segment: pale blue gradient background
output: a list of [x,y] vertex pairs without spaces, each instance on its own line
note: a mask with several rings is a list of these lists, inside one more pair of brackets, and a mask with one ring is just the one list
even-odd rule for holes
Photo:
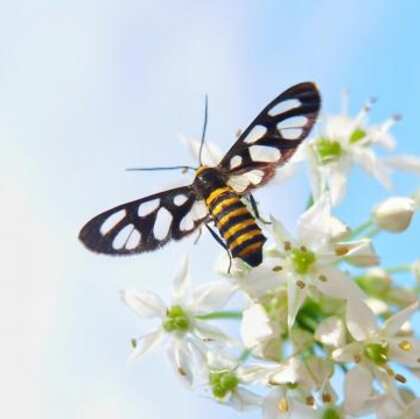
[[[267,102],[291,84],[309,79],[318,82],[324,98],[324,111],[338,112],[341,89],[350,89],[352,112],[356,112],[369,95],[380,97],[371,118],[378,122],[395,112],[403,113],[404,119],[394,130],[400,150],[420,154],[420,58],[418,51],[420,4],[414,0],[395,3],[379,1],[234,1],[230,2],[156,1],[15,1],[2,3],[0,18],[0,53],[1,231],[0,322],[2,338],[0,388],[3,415],[9,418],[75,419],[188,418],[237,418],[239,414],[187,392],[174,377],[159,351],[128,367],[129,339],[148,329],[119,301],[118,290],[128,287],[148,287],[166,297],[180,255],[189,250],[193,261],[193,276],[196,282],[216,278],[210,269],[220,249],[206,236],[195,248],[189,240],[147,256],[118,259],[97,256],[85,250],[77,240],[78,230],[87,219],[106,208],[158,190],[188,176],[171,173],[148,174],[126,173],[123,169],[130,166],[192,163],[189,154],[176,137],[179,133],[199,137],[202,122],[203,94],[208,93],[210,101],[209,139],[217,142],[224,151],[231,145],[236,129],[245,127]],[[281,187],[271,187],[257,195],[264,207],[292,227],[305,204],[309,188],[303,173]],[[353,225],[363,220],[374,201],[388,195],[375,181],[356,171],[347,201],[339,213]],[[379,240],[379,248],[390,264],[409,261],[418,256],[418,219],[410,233]],[[410,193],[418,184],[418,179],[402,175],[395,178],[399,192]]]

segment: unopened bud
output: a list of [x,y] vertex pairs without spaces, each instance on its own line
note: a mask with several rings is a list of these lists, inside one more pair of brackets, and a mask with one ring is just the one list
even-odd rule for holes
[[373,213],[374,221],[381,229],[396,233],[404,231],[410,224],[415,208],[415,203],[412,198],[404,197],[391,197],[380,204],[374,209]]

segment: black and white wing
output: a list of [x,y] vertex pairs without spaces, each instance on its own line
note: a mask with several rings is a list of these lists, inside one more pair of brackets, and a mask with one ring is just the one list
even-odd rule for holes
[[100,253],[112,255],[126,255],[151,251],[163,246],[170,240],[179,240],[195,231],[208,217],[208,211],[204,201],[198,199],[190,185],[169,190],[118,206],[102,213],[90,220],[80,231],[79,238],[88,249]]
[[251,189],[262,185],[274,176],[276,168],[288,161],[300,144],[308,135],[315,122],[320,109],[321,101],[319,92],[315,84],[310,82],[305,82],[293,86],[279,95],[276,99],[269,103],[242,134],[224,157],[218,166],[231,177],[231,186],[239,193],[246,193]]

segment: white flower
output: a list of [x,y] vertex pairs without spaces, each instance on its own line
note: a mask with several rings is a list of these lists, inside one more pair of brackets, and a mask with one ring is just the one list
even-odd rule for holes
[[242,377],[247,374],[247,368],[240,366],[239,362],[226,354],[219,352],[209,351],[207,354],[207,365],[203,372],[206,373],[207,382],[210,389],[215,400],[221,403],[228,405],[239,411],[249,410],[258,407],[261,403],[261,397],[245,388],[246,383]]
[[390,118],[378,126],[368,126],[365,121],[373,101],[366,104],[356,117],[352,118],[344,114],[326,117],[324,127],[319,137],[312,141],[306,143],[307,159],[309,163],[312,176],[313,193],[316,199],[327,187],[331,194],[333,205],[339,204],[345,194],[348,174],[353,164],[358,164],[368,173],[376,178],[386,187],[390,187],[389,169],[376,155],[373,150],[373,146],[378,145],[391,149],[396,145],[388,131],[399,117]]
[[334,360],[341,362],[355,362],[365,368],[382,381],[386,378],[393,377],[397,380],[404,382],[404,378],[398,374],[394,374],[387,363],[394,361],[412,368],[420,368],[420,340],[399,334],[413,313],[419,308],[419,303],[417,302],[388,318],[380,329],[377,325],[375,315],[363,302],[353,300],[347,302],[346,321],[347,328],[354,341],[333,351],[332,356]]
[[[203,165],[210,167],[215,167],[222,160],[223,156],[222,152],[213,142],[205,141],[203,146],[202,153],[201,157]],[[199,161],[200,141],[182,136],[180,136],[181,142],[186,145],[195,161]]]
[[415,210],[415,203],[414,199],[407,197],[399,197],[395,196],[387,199],[378,205],[373,212],[373,220],[381,229],[397,233],[401,232],[408,228]]
[[328,197],[324,195],[315,204],[300,217],[298,225],[298,240],[293,240],[280,223],[273,219],[273,234],[278,247],[279,260],[278,264],[282,269],[276,274],[287,282],[288,298],[288,324],[291,328],[298,312],[313,287],[329,297],[343,299],[363,299],[364,295],[358,286],[342,271],[335,266],[342,260],[358,265],[362,264],[377,264],[377,258],[371,246],[367,245],[367,241],[349,242],[337,242],[336,237],[342,237],[344,229],[339,221],[331,216]]
[[263,413],[263,419],[313,419],[320,418],[320,416],[315,409],[299,396],[300,394],[295,395],[293,391],[288,390],[283,386],[273,389],[265,398],[262,405]]
[[406,389],[400,389],[397,391],[392,391],[377,395],[369,400],[369,404],[375,412],[378,419],[393,419],[397,418],[406,419],[416,419],[420,418],[420,399],[416,398],[415,395]]
[[190,293],[190,282],[188,272],[188,261],[185,257],[179,273],[175,276],[172,297],[172,302],[170,306],[166,306],[159,296],[149,291],[137,291],[128,290],[122,291],[122,300],[143,319],[156,319],[160,321],[159,326],[150,332],[139,338],[132,353],[130,358],[136,358],[148,351],[166,338],[168,345],[167,354],[178,375],[191,385],[193,381],[193,363],[201,360],[205,354],[206,349],[203,342],[218,342],[222,344],[229,341],[228,337],[217,328],[200,319],[204,315],[225,305],[235,290],[233,285],[223,282],[217,282],[201,285]]

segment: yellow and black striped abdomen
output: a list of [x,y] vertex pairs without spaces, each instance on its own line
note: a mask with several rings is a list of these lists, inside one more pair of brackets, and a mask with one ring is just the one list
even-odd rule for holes
[[262,261],[262,248],[266,239],[262,233],[254,218],[235,192],[229,186],[223,186],[213,190],[206,199],[206,203],[219,231],[224,239],[233,257],[239,257],[253,267],[259,265]]

